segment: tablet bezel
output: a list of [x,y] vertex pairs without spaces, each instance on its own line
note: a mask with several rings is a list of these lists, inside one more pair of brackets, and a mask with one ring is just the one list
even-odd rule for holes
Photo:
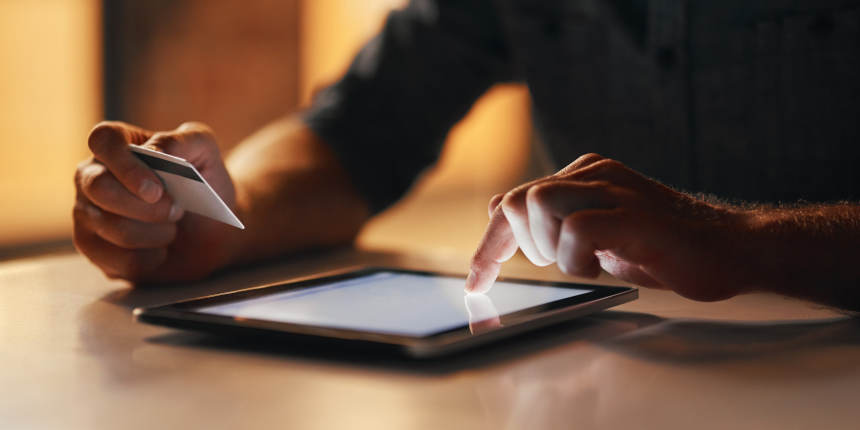
[[466,278],[460,274],[381,267],[369,267],[338,272],[333,272],[245,289],[190,299],[155,307],[135,308],[134,314],[137,321],[183,329],[199,330],[218,333],[247,334],[282,334],[303,337],[327,338],[350,342],[369,343],[392,346],[414,357],[430,357],[448,353],[606,309],[638,298],[637,288],[500,277],[499,281],[577,289],[587,289],[592,291],[578,295],[499,316],[503,327],[476,334],[472,334],[468,325],[438,332],[427,336],[413,336],[254,319],[237,318],[195,311],[196,308],[248,299],[298,289],[310,288],[323,284],[355,278],[381,272],[390,272],[423,276],[434,276]]

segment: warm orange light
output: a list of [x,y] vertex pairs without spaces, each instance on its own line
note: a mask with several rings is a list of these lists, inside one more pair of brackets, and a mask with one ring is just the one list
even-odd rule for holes
[[0,241],[0,246],[32,241],[69,237],[71,233],[71,211],[73,199],[72,175],[76,164],[86,156],[86,136],[89,128],[99,119],[101,108],[100,71],[100,29],[99,0],[37,2],[22,0],[0,1],[0,129]]

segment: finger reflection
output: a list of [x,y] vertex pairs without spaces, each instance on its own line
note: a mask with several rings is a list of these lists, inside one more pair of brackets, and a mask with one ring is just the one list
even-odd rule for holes
[[499,314],[490,297],[482,293],[467,293],[464,297],[465,306],[469,316],[469,327],[472,334],[477,334],[498,328],[502,326]]

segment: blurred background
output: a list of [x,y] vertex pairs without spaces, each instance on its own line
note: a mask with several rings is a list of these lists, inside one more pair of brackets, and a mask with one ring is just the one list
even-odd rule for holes
[[[225,153],[265,123],[308,106],[315,91],[338,78],[359,48],[379,29],[388,11],[406,4],[403,0],[173,0],[1,0],[0,5],[0,197],[0,257],[49,248],[70,248],[74,166],[89,156],[86,140],[89,129],[101,119],[119,119],[157,130],[174,128],[187,120],[203,121],[214,128]],[[486,201],[493,195],[543,171],[533,155],[527,89],[508,85],[493,88],[450,133],[440,164],[420,181],[407,198],[371,222],[360,236],[359,246],[460,254],[476,244],[486,221]],[[418,214],[423,221],[418,229],[414,223]]]

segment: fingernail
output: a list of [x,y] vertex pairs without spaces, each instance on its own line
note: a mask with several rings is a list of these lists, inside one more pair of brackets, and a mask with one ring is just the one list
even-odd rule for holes
[[150,203],[155,203],[160,199],[162,192],[161,187],[153,181],[147,179],[143,181],[139,189],[139,195],[146,201]]
[[176,204],[174,203],[171,207],[168,217],[168,221],[173,222],[175,222],[182,218],[184,214],[184,210]]

